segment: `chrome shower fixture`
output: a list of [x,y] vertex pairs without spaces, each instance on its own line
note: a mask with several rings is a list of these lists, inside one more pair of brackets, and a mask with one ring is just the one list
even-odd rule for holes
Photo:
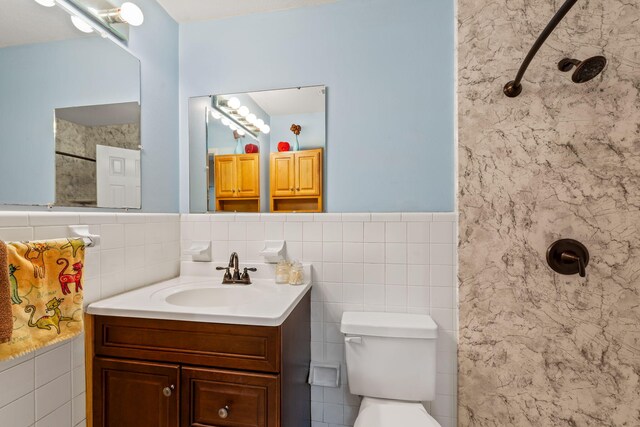
[[594,56],[583,61],[567,58],[562,59],[558,64],[558,69],[563,72],[569,72],[575,66],[576,68],[572,76],[572,81],[575,83],[584,83],[590,81],[601,73],[607,64],[606,58],[602,56]]

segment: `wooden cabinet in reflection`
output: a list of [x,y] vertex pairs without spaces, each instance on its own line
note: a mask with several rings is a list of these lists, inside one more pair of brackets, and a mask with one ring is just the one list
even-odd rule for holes
[[323,177],[322,170],[322,149],[314,149],[292,152],[270,153],[270,168],[271,212],[322,212],[322,183]]
[[214,159],[216,202],[216,211],[260,212],[260,161],[259,154],[255,154],[221,155],[216,155]]

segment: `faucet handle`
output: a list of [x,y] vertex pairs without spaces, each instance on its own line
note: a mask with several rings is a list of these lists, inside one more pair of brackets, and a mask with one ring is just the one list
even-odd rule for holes
[[248,271],[256,272],[257,270],[257,268],[249,268],[245,267],[242,275],[241,274],[241,279],[248,279],[249,277]]
[[224,278],[231,278],[230,267],[226,267],[218,266],[217,265],[216,270],[220,271],[225,270]]

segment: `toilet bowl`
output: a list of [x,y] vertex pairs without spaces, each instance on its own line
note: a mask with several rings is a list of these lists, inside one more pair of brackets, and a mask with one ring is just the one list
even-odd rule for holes
[[365,397],[362,401],[357,419],[353,427],[440,427],[440,424],[429,414],[421,403],[407,402]]
[[435,396],[437,326],[430,316],[416,314],[394,313],[344,312],[341,323],[341,331],[345,336],[345,346],[347,373],[350,392],[363,398],[354,427],[439,427],[440,425],[426,410],[421,402],[434,400]]

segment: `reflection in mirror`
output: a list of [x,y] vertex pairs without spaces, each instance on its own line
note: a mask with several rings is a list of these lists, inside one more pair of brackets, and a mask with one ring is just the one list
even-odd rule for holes
[[[0,129],[0,144],[3,154],[0,159],[0,204],[42,205],[101,206],[117,207],[114,203],[100,204],[95,187],[93,195],[82,189],[87,172],[76,166],[90,161],[71,157],[63,159],[55,151],[67,151],[69,143],[61,140],[76,132],[76,140],[84,139],[84,148],[70,152],[95,160],[94,153],[89,147],[99,145],[113,146],[120,135],[116,132],[109,136],[112,142],[105,142],[105,132],[89,132],[88,128],[99,126],[121,126],[124,122],[100,122],[105,107],[128,105],[134,109],[135,122],[126,120],[132,128],[136,128],[137,141],[135,149],[139,146],[140,62],[119,45],[95,33],[87,34],[80,31],[72,24],[68,13],[57,7],[44,7],[34,1],[18,0],[5,0],[0,18]],[[118,207],[140,207],[138,202],[133,204],[124,197]],[[56,174],[56,164],[67,169]],[[67,190],[55,191],[57,182]],[[67,146],[62,150],[58,150],[58,144]]]
[[311,87],[231,94],[192,98],[189,105],[190,159],[190,188],[191,212],[322,212],[323,188],[326,140],[325,94],[326,90],[324,86]]
[[140,108],[138,103],[126,103],[56,109],[55,114],[56,168],[56,204],[64,206],[84,206],[116,208],[136,208],[140,206]]

